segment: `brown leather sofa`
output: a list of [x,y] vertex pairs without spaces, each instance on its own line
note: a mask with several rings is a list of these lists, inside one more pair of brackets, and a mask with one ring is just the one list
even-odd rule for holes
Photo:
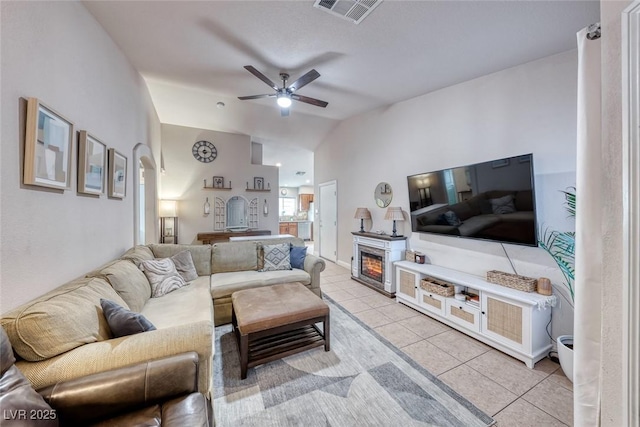
[[212,407],[203,394],[197,392],[198,366],[198,354],[190,352],[137,364],[54,384],[36,392],[15,365],[15,359],[10,342],[4,330],[0,327],[0,342],[2,369],[0,381],[0,406],[3,426],[33,426],[82,425],[107,426],[213,426]]

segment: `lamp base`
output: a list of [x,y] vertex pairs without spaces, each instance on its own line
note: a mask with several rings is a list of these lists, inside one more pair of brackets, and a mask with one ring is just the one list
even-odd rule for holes
[[360,232],[363,233],[364,233],[365,230],[364,229],[363,223],[364,219],[361,218],[361,223]]

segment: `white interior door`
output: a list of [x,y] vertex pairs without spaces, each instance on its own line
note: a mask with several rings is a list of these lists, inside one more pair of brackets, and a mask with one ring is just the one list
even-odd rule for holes
[[337,262],[337,185],[336,181],[331,181],[319,185],[319,214],[318,220],[320,229],[319,234],[319,253],[321,257],[333,262]]

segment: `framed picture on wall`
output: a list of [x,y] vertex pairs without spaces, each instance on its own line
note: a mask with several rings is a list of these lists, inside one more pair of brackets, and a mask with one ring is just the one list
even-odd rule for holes
[[73,124],[62,116],[43,104],[37,98],[28,98],[27,103],[27,113],[24,152],[23,180],[25,184],[65,190],[71,188],[71,170],[73,145],[74,139]]
[[109,169],[108,178],[108,196],[111,198],[117,198],[121,199],[125,197],[126,191],[127,158],[112,148],[108,150],[108,165]]
[[264,178],[262,177],[254,177],[254,189],[259,190],[263,190],[264,188]]
[[224,188],[224,177],[220,176],[214,176],[213,179],[213,188]]
[[105,144],[85,131],[80,131],[78,163],[78,192],[93,195],[101,195],[105,193],[105,183],[107,160],[107,149]]

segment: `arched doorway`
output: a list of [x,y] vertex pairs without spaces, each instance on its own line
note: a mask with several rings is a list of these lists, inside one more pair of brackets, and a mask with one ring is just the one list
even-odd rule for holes
[[158,243],[157,204],[157,177],[156,164],[150,148],[146,144],[139,143],[134,148],[133,153],[134,160],[133,164],[134,192],[134,242],[137,246],[138,244]]

